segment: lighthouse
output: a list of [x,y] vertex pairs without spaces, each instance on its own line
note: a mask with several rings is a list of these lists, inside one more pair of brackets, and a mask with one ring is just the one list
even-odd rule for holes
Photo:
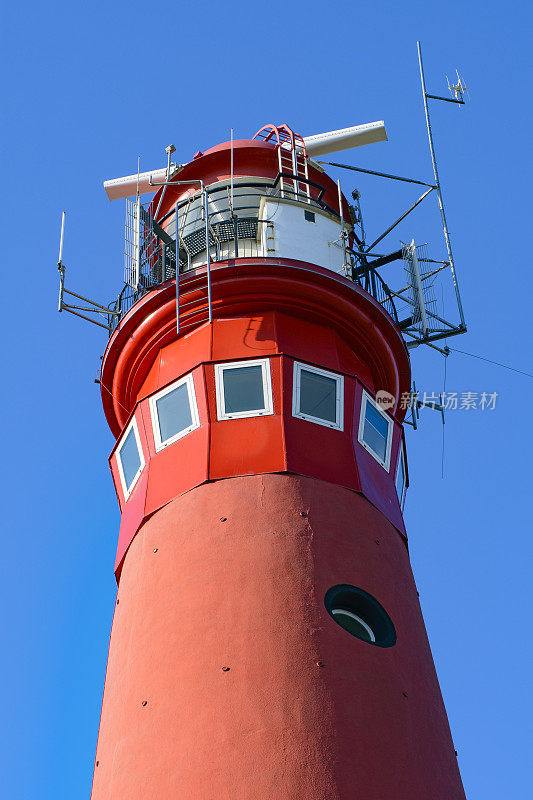
[[[315,136],[300,136],[287,125],[266,125],[252,137],[217,144],[183,164],[172,163],[173,146],[168,147],[166,168],[105,182],[109,199],[137,197],[127,201],[125,285],[116,302],[105,310],[110,336],[103,358],[100,381],[105,416],[116,441],[109,460],[121,512],[115,572],[118,585],[95,760],[92,800],[459,800],[465,796],[410,564],[403,506],[409,479],[403,427],[411,378],[408,344],[416,334],[431,339],[431,309],[423,307],[423,280],[414,247],[374,258],[365,247],[357,192],[349,200],[317,159],[321,155],[386,139],[380,122]],[[403,258],[411,281],[412,310],[406,317],[377,267]]]

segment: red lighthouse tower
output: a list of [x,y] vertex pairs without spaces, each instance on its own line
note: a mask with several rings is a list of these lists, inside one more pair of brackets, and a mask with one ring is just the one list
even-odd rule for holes
[[[266,126],[254,138],[219,144],[182,165],[164,170],[131,178],[138,188],[157,190],[150,204],[129,203],[127,284],[109,314],[111,333],[100,378],[105,415],[117,441],[109,460],[122,513],[116,564],[117,589],[91,800],[357,800],[458,800],[465,797],[410,566],[402,510],[407,481],[401,397],[410,390],[410,363],[404,335],[424,323],[419,310],[402,320],[359,230],[360,216],[313,156],[383,137],[382,123],[303,139],[285,126]],[[129,195],[131,183],[124,179],[107,184],[109,196]]]

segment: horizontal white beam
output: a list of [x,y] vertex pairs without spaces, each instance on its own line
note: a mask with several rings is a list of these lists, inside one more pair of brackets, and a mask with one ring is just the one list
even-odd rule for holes
[[165,182],[167,171],[166,167],[164,168],[104,181],[104,188],[110,201],[117,199],[137,196],[137,188],[140,194],[157,191],[158,187],[150,184],[150,179],[155,183]]
[[320,156],[369,144],[388,140],[383,120],[375,122],[359,125],[315,135],[303,137],[307,154],[313,157]]

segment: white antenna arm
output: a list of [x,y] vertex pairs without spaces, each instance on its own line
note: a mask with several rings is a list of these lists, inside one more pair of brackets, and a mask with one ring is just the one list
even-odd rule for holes
[[[156,191],[158,187],[151,184],[164,182],[167,178],[167,167],[142,173],[104,181],[103,186],[110,201],[117,199],[125,198]],[[173,174],[179,167],[173,164],[170,174]]]
[[58,265],[62,265],[63,244],[64,238],[65,217],[66,213],[64,210],[62,213],[61,224],[60,239],[59,250]]
[[359,125],[315,135],[303,137],[307,154],[312,157],[320,156],[369,144],[388,140],[384,121],[376,121],[376,122]]

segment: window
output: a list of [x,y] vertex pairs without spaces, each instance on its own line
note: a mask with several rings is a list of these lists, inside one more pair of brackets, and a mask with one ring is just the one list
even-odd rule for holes
[[358,440],[367,451],[388,471],[390,466],[390,453],[392,437],[393,424],[388,415],[381,411],[368,393],[363,390]]
[[215,365],[216,392],[218,416],[218,420],[223,420],[273,414],[271,379],[269,361],[264,359],[255,361],[247,361]]
[[316,222],[315,213],[307,210],[304,210],[304,216],[306,221],[312,222]]
[[338,430],[343,430],[343,376],[315,367],[295,362],[294,366],[293,387],[293,416]]
[[121,443],[117,449],[117,463],[125,499],[127,500],[133,489],[145,465],[144,457],[139,436],[136,419],[133,417],[125,432]]
[[400,441],[400,451],[396,471],[395,484],[400,506],[403,511],[406,489],[406,478],[405,457],[402,443]]
[[150,406],[156,451],[163,449],[199,426],[199,419],[194,388],[193,375],[188,375],[150,398]]
[[385,610],[375,598],[362,589],[349,585],[341,584],[328,589],[324,601],[326,609],[334,621],[342,628],[350,634],[360,640],[379,647],[392,647],[396,642],[396,633],[392,621]]

